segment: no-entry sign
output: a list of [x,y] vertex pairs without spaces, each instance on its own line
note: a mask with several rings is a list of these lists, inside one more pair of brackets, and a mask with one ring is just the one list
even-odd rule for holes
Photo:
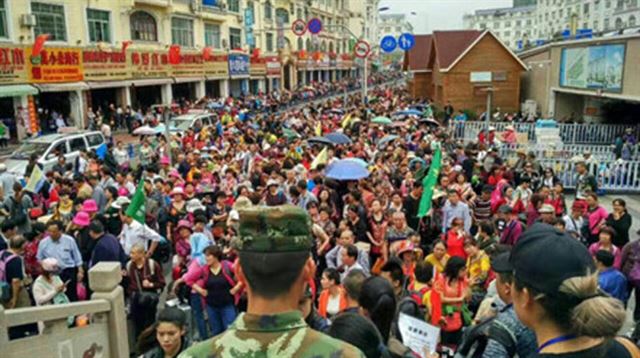
[[360,40],[355,44],[354,49],[354,55],[360,58],[364,58],[367,57],[370,51],[370,46],[366,41],[362,40]]
[[304,20],[300,19],[298,19],[292,23],[292,31],[293,31],[295,35],[300,36],[304,35],[306,33],[307,29],[307,25]]

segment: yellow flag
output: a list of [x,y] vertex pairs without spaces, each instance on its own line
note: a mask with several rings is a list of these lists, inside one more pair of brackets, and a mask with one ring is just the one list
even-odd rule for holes
[[327,147],[324,147],[322,151],[316,156],[311,164],[311,169],[316,169],[318,165],[325,164],[328,162],[328,156]]
[[34,165],[34,166],[25,189],[26,190],[30,192],[35,193],[39,190],[40,184],[44,178],[43,173],[38,164]]
[[342,121],[342,125],[341,123],[342,128],[345,128],[349,126],[351,121],[351,113],[345,115]]
[[322,127],[320,122],[319,121],[316,127],[315,132],[316,136],[322,136]]

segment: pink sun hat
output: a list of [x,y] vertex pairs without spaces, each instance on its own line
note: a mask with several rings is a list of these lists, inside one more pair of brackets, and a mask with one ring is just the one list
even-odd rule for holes
[[84,211],[79,211],[74,217],[72,221],[72,223],[81,227],[85,227],[89,226],[90,222],[90,217],[88,213]]
[[88,213],[93,213],[98,212],[98,207],[96,201],[92,199],[88,199],[83,202],[82,211]]

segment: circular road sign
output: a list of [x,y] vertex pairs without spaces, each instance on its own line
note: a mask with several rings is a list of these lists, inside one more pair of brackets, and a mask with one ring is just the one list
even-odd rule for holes
[[398,46],[403,50],[407,51],[411,49],[415,44],[415,39],[413,35],[409,33],[404,33],[399,37],[398,42]]
[[366,41],[362,40],[360,40],[355,44],[354,49],[355,56],[360,57],[358,58],[363,58],[367,57],[370,51],[370,46]]
[[292,31],[293,31],[295,35],[300,36],[304,35],[307,30],[307,25],[304,20],[300,19],[298,19],[292,23]]
[[387,35],[381,39],[380,46],[381,49],[385,52],[390,53],[388,52],[392,52],[396,49],[397,45],[397,42],[394,36],[390,35]]
[[323,27],[321,20],[317,18],[313,18],[308,22],[307,27],[310,33],[315,34],[317,34],[322,31],[322,27]]

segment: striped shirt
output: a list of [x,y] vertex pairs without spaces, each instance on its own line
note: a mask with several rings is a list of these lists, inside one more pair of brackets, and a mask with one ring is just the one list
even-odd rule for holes
[[479,195],[473,202],[473,215],[476,221],[483,221],[490,220],[492,215],[491,208],[491,200],[484,201]]

